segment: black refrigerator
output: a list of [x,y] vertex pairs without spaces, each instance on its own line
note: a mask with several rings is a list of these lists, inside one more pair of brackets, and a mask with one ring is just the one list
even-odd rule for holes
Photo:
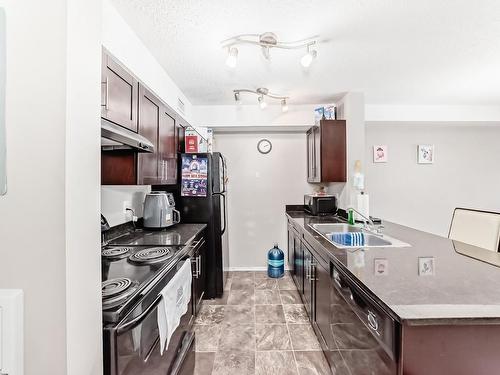
[[180,155],[179,161],[180,167],[180,200],[177,204],[181,213],[181,219],[183,223],[207,223],[206,238],[207,246],[206,261],[206,298],[216,298],[222,296],[228,273],[229,259],[227,209],[227,191],[226,187],[227,177],[227,172],[225,159],[221,153],[201,153],[191,154],[185,153]]

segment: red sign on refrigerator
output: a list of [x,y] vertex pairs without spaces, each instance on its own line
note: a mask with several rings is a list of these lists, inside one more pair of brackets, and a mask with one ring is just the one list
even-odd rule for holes
[[187,153],[197,153],[198,151],[198,136],[196,135],[186,135],[185,138],[185,148]]

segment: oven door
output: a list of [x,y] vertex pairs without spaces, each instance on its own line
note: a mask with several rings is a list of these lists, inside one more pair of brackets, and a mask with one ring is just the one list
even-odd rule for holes
[[171,275],[166,275],[151,292],[146,295],[118,325],[104,329],[104,375],[135,375],[139,374],[158,375],[176,374],[183,370],[183,374],[193,373],[186,370],[194,366],[194,333],[192,329],[193,320],[192,301],[187,311],[181,318],[180,323],[171,338],[169,345],[161,356],[160,351],[160,340],[157,319],[158,307],[162,299],[160,292],[162,288],[171,277]]

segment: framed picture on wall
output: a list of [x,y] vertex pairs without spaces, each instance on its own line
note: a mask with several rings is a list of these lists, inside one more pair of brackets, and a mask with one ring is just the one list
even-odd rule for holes
[[434,145],[418,145],[417,148],[417,160],[418,164],[433,164],[434,162],[435,155],[434,150]]
[[376,163],[386,163],[388,160],[388,146],[386,145],[377,145],[373,146],[373,162]]

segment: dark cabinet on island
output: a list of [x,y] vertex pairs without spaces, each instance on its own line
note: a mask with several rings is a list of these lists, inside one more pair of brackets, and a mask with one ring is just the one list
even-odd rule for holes
[[[377,249],[362,248],[352,249],[338,248],[316,233],[309,225],[329,220],[333,223],[343,223],[339,218],[314,217],[295,209],[287,212],[288,228],[288,267],[306,308],[310,321],[333,374],[367,375],[440,375],[444,374],[465,375],[496,375],[500,366],[500,309],[500,299],[495,289],[485,284],[486,280],[500,280],[500,269],[457,254],[454,241],[384,221],[385,231],[413,245],[407,248]],[[441,264],[440,273],[434,277],[418,275],[418,267],[412,267],[422,254],[428,256],[434,253],[435,261]],[[374,275],[375,260],[382,260],[394,265],[388,274]],[[482,284],[473,285],[463,278],[465,269],[470,271],[469,277]]]

